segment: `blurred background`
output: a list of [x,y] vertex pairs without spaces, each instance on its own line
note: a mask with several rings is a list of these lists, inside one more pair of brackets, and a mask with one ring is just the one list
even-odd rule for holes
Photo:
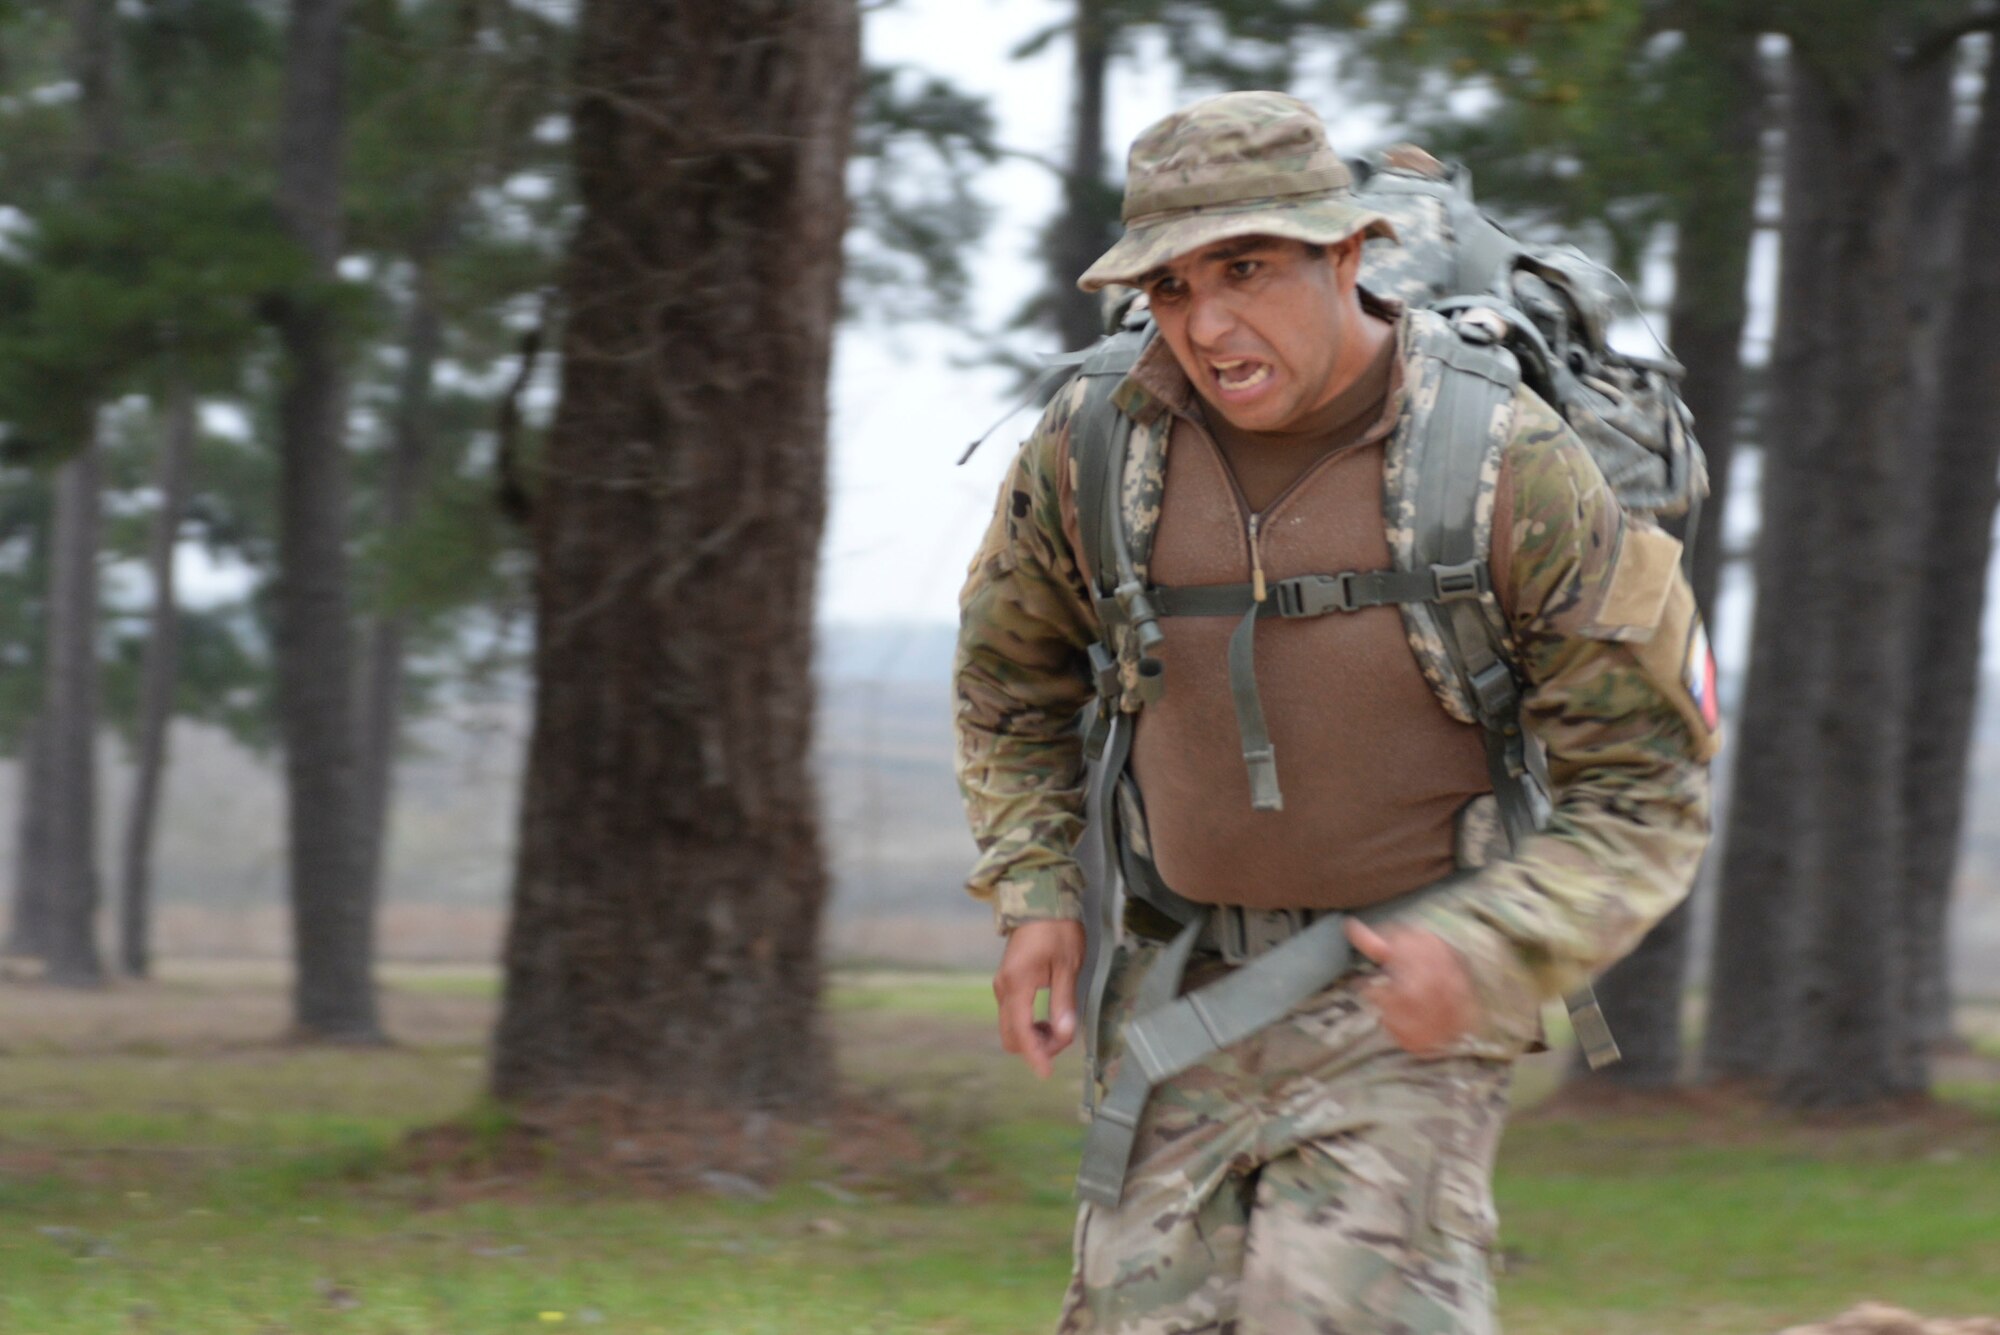
[[[989,911],[959,888],[972,856],[950,767],[955,593],[1034,405],[1023,397],[1039,359],[1095,338],[1098,313],[1071,280],[1115,236],[1124,148],[1144,125],[1199,94],[1285,87],[1318,106],[1344,155],[1410,140],[1469,167],[1480,204],[1523,238],[1575,244],[1628,278],[1634,302],[1613,343],[1679,358],[1714,486],[1693,559],[1722,674],[1717,840],[1691,903],[1601,985],[1629,1060],[1599,1078],[1573,1072],[1562,1044],[1524,1075],[1523,1106],[1551,1100],[1502,1173],[1511,1294],[1534,1330],[1767,1330],[1877,1296],[1950,1310],[2000,1310],[2000,1181],[1989,1184],[2000,1084],[2000,602],[1993,576],[2000,437],[2000,81],[1988,77],[2000,8],[1981,0],[1435,0],[747,0],[723,10],[611,0],[0,0],[0,1160],[0,1330],[492,1330],[584,1322],[631,1330],[1039,1329],[1061,1285],[1071,1091],[1032,1087],[995,1053],[982,977],[999,953]],[[588,1094],[623,1100],[629,1173],[692,1205],[640,1208],[607,1187],[566,1127],[529,1114]],[[854,1103],[908,1114],[821,1124],[828,1139],[882,1148],[790,1170],[760,1111]],[[812,188],[822,224],[731,252],[729,227]],[[636,1117],[692,1075],[724,1120]],[[613,347],[652,368],[647,407],[619,416]],[[161,1278],[193,1246],[234,1257],[204,1290]],[[796,508],[717,525],[732,479]],[[1622,1236],[1572,1178],[1646,1200]],[[659,818],[591,823],[610,786],[657,801]],[[947,1253],[903,1268],[877,1244],[934,1234]],[[645,1268],[660,1244],[684,1266],[667,1311]],[[625,345],[607,313],[622,283],[648,336]],[[1650,1264],[1647,1218],[1689,1231]],[[813,1273],[817,1305],[779,1292],[785,1272]],[[537,1154],[576,1174],[538,1196]],[[1795,1115],[1860,1116],[1848,1138]],[[739,1051],[682,1030],[704,1013]],[[819,95],[812,137],[783,119]]]
[[[1733,422],[1699,422],[1725,500],[1706,520],[1723,539],[1713,611],[1726,714],[1735,722],[1749,656],[1763,399],[1776,303],[1783,40],[1770,37],[1735,54],[1728,80],[1758,112],[1756,160],[1696,129],[1670,29],[1648,40],[1659,89],[1630,88],[1624,53],[1586,48],[1632,39],[1616,7],[1517,6],[1518,44],[1443,9],[1434,27],[1284,19],[1301,6],[1164,5],[1127,18],[1113,5],[1096,126],[1068,114],[1075,71],[1064,4],[902,1],[870,12],[863,34],[873,82],[852,177],[860,198],[834,370],[829,523],[820,578],[821,769],[835,891],[830,906],[835,954],[973,964],[991,955],[990,915],[954,889],[971,857],[949,771],[949,668],[958,586],[1013,447],[1029,426],[1017,368],[1068,343],[1050,305],[1086,305],[1059,286],[1046,233],[1067,219],[1064,170],[1083,133],[1101,141],[1093,236],[1114,223],[1123,145],[1184,99],[1255,76],[1313,100],[1342,152],[1357,155],[1409,137],[1470,163],[1481,202],[1524,234],[1573,242],[1618,265],[1645,300],[1652,327],[1678,349],[1675,210],[1740,205],[1735,231],[1743,402]],[[493,960],[504,914],[530,694],[525,545],[502,511],[497,420],[510,405],[532,435],[552,414],[557,370],[544,356],[520,384],[520,341],[538,332],[575,200],[565,158],[560,28],[524,20],[508,65],[477,71],[407,5],[355,36],[356,63],[380,65],[350,100],[348,297],[355,305],[351,521],[357,618],[399,661],[382,833],[383,958]],[[150,190],[183,189],[191,221],[160,216],[163,200],[118,200],[98,221],[107,233],[62,260],[75,297],[129,308],[10,309],[10,342],[16,422],[88,391],[47,373],[69,356],[72,377],[104,376],[96,641],[101,661],[96,854],[107,891],[101,930],[111,960],[117,887],[147,877],[161,950],[178,955],[283,955],[285,874],[270,619],[275,574],[275,350],[255,327],[263,273],[225,271],[212,193],[232,165],[245,192],[266,185],[272,124],[233,114],[227,132],[150,103],[122,141]],[[161,375],[162,349],[135,345],[198,298],[243,321],[197,386],[171,559],[179,631],[169,756],[145,796],[155,831],[144,855],[131,847],[145,735],[145,645],[155,637],[162,460],[174,403],[138,381]],[[17,425],[5,465],[6,679],[0,810],[22,812],[22,752],[42,702],[55,444]],[[37,211],[75,203],[57,142],[77,113],[62,20],[45,11],[9,31],[8,258],[26,283]],[[218,78],[245,79],[241,96],[276,96],[277,18],[215,0],[125,24],[123,56],[212,115]],[[1990,688],[1972,729],[1953,940],[1959,986],[1994,977],[2000,942],[2000,757]],[[441,100],[435,61],[450,67],[474,106],[492,80],[532,123],[503,130]],[[1954,59],[1956,136],[1969,137],[1985,60],[1984,36],[1971,36]],[[0,864],[27,878],[21,817],[0,823]],[[1926,200],[1926,213],[1962,209],[1968,180],[1954,168]],[[1989,596],[1954,613],[1985,633],[1987,671],[2000,625]],[[441,240],[411,237],[420,189],[449,223]],[[1504,82],[1478,72],[1482,41],[1523,66]],[[1755,192],[1713,196],[1724,170],[1758,172]],[[1288,42],[1231,36],[1230,24],[1297,29]],[[1016,407],[965,468],[952,467],[964,445]],[[1633,327],[1618,341],[1644,351],[1649,336]],[[173,240],[194,255],[151,254]]]

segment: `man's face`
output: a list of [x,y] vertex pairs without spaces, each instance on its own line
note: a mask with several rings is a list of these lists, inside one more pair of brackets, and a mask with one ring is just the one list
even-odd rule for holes
[[1356,316],[1353,287],[1360,241],[1325,249],[1288,239],[1254,236],[1220,241],[1180,257],[1140,279],[1161,334],[1203,399],[1240,430],[1273,431],[1292,427],[1336,395],[1335,370]]

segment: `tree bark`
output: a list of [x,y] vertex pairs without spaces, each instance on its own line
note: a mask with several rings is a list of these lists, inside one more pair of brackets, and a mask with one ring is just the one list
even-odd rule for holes
[[104,976],[96,940],[99,885],[95,851],[96,813],[95,754],[98,672],[97,652],[100,453],[93,425],[83,447],[58,471],[52,529],[49,596],[45,625],[44,690],[38,718],[47,798],[43,849],[47,874],[45,936],[42,953],[49,981],[71,986],[95,986]]
[[[346,530],[345,390],[334,310],[318,295],[295,294],[280,315],[279,328],[288,363],[279,412],[281,442],[278,604],[278,689],[288,785],[289,873],[295,957],[294,1023],[302,1037],[349,1042],[381,1041],[372,971],[374,904],[365,893],[356,838],[356,707]],[[343,0],[294,0],[288,33],[278,169],[280,206],[289,229],[309,255],[321,281],[333,281],[341,247],[340,187],[343,151]]]
[[[383,886],[405,680],[406,615],[390,607],[374,615],[368,638],[364,669],[358,799],[360,872],[370,901],[379,903]],[[432,382],[442,341],[443,325],[432,278],[420,262],[403,342],[404,354],[383,488],[382,531],[391,542],[404,532],[415,507],[430,452]]]
[[1794,67],[1786,78],[1782,264],[1779,283],[1779,316],[1769,377],[1771,410],[1765,422],[1751,658],[1736,736],[1734,784],[1721,865],[1702,1068],[1712,1078],[1773,1079],[1781,1067],[1791,998],[1787,986],[1797,958],[1797,923],[1820,864],[1814,804],[1807,800],[1806,779],[1818,761],[1811,722],[1824,689],[1823,662],[1836,611],[1828,602],[1825,496],[1815,482],[1824,462],[1818,335],[1831,315],[1821,274],[1807,260],[1814,238],[1829,222],[1825,196],[1811,176],[1826,156],[1820,122],[1802,118],[1797,109],[1801,77]]
[[1810,423],[1823,464],[1813,481],[1827,496],[1815,544],[1839,555],[1824,577],[1840,590],[1840,624],[1825,640],[1826,689],[1812,713],[1818,763],[1794,776],[1818,803],[1822,857],[1816,892],[1805,914],[1795,1041],[1789,1047],[1780,1098],[1796,1106],[1854,1105],[1890,1099],[1925,1087],[1921,1060],[1905,1040],[1901,884],[1901,762],[1908,672],[1902,637],[1911,584],[1904,574],[1907,490],[1904,486],[1909,342],[1899,201],[1914,185],[1891,124],[1909,108],[1892,71],[1877,64],[1864,75],[1804,58],[1794,66],[1791,122],[1810,155],[1794,161],[1824,203],[1822,225],[1809,235],[1787,234],[1787,261],[1815,275],[1831,315],[1807,332],[1821,386],[1811,405],[1790,409]]
[[19,762],[19,790],[13,884],[8,933],[0,954],[39,960],[48,949],[48,886],[49,882],[47,825],[50,802],[46,778],[47,768],[45,738],[47,731],[37,717],[24,726]]
[[582,209],[566,275],[563,387],[536,512],[538,682],[493,1081],[500,1098],[531,1103],[596,1091],[641,1100],[701,1100],[727,1107],[824,1107],[830,1062],[818,1018],[818,935],[826,884],[810,768],[812,604],[825,501],[827,382],[846,210],[844,176],[858,76],[858,17],[854,0],[743,0],[722,7],[683,0],[586,0],[579,17],[574,152]]
[[[1727,500],[1740,402],[1741,347],[1746,309],[1745,287],[1760,164],[1759,143],[1764,99],[1754,36],[1729,30],[1703,30],[1689,34],[1701,67],[1713,74],[1712,101],[1702,108],[1712,119],[1716,150],[1702,181],[1689,183],[1677,219],[1676,285],[1669,318],[1672,347],[1687,371],[1683,390],[1711,471],[1711,491],[1693,535],[1693,584],[1703,615],[1712,623],[1720,570],[1722,517]],[[1682,1004],[1691,952],[1691,910],[1685,903],[1659,924],[1632,953],[1606,973],[1595,989],[1624,1058],[1598,1073],[1605,1081],[1630,1087],[1657,1089],[1677,1082],[1682,1064]]]
[[120,966],[128,976],[149,976],[153,838],[168,750],[168,740],[178,674],[179,620],[174,560],[180,528],[187,507],[191,461],[197,430],[197,409],[192,388],[184,377],[175,375],[168,390],[164,427],[154,481],[159,500],[150,535],[148,563],[153,589],[153,608],[141,665],[140,714],[133,783],[123,851],[120,904]]
[[1047,289],[1051,320],[1066,350],[1086,347],[1104,333],[1099,299],[1076,289],[1076,279],[1114,242],[1116,234],[1118,201],[1105,177],[1106,87],[1114,25],[1104,0],[1075,0],[1072,46],[1072,105],[1063,186],[1063,207],[1047,233],[1050,270]]
[[1989,63],[1976,131],[1963,163],[1964,205],[1950,250],[1948,297],[1943,298],[1935,360],[1938,371],[1930,420],[1934,447],[1913,541],[1922,569],[1910,647],[1913,689],[1904,777],[1906,929],[1909,935],[1909,1000],[1916,1039],[1930,1048],[1949,1043],[1952,1036],[1948,944],[1949,904],[1960,851],[1970,744],[1977,708],[1982,612],[1986,601],[2000,460],[2000,359],[1990,334],[2000,313],[2000,139],[2000,64]]

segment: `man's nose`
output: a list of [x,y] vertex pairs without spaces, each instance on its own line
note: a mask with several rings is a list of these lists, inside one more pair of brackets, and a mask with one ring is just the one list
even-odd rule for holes
[[1214,347],[1231,332],[1236,321],[1228,302],[1213,296],[1196,296],[1191,303],[1187,328],[1190,341],[1200,347]]

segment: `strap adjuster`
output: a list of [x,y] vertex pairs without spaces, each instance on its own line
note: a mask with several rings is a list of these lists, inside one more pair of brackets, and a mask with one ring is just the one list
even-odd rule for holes
[[1120,672],[1117,660],[1102,642],[1094,642],[1088,646],[1088,655],[1091,666],[1094,687],[1100,700],[1115,701],[1120,693]]
[[1433,565],[1431,571],[1435,600],[1443,604],[1477,598],[1490,589],[1490,578],[1485,561],[1476,560],[1457,565]]
[[1510,722],[1519,700],[1519,694],[1511,672],[1505,664],[1496,660],[1470,676],[1469,681],[1476,705],[1482,716],[1482,720],[1489,728],[1498,727]]
[[1356,610],[1353,571],[1338,574],[1300,576],[1278,581],[1274,587],[1279,616],[1286,618],[1316,617],[1334,612],[1351,612]]

